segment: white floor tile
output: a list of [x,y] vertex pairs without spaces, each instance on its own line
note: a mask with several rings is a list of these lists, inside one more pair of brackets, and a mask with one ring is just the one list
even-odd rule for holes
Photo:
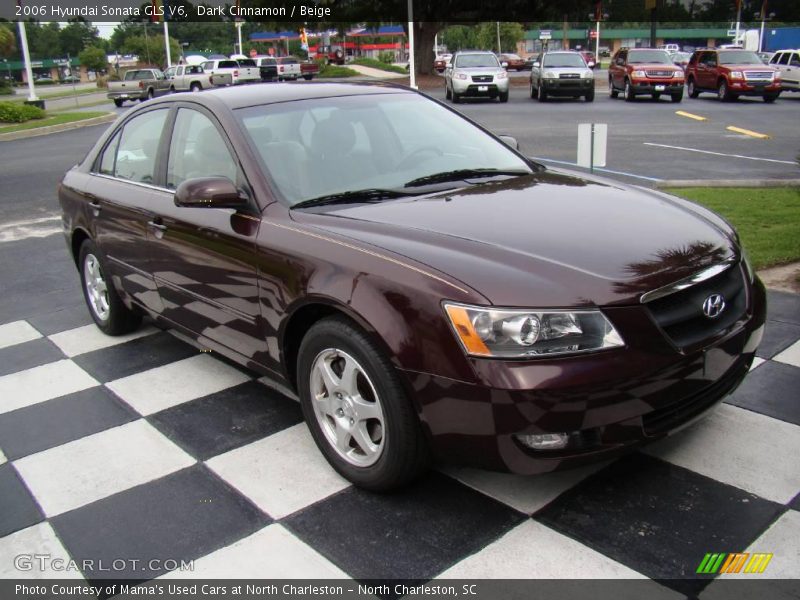
[[245,495],[255,504],[274,518],[281,518],[351,485],[329,466],[316,446],[305,424],[301,423],[283,431],[248,445],[213,458],[206,464],[222,478]]
[[0,414],[99,385],[97,381],[70,360],[66,359],[0,377]]
[[690,428],[645,448],[645,452],[712,478],[737,487],[771,500],[785,504],[795,496],[800,488],[800,471],[795,460],[781,457],[795,457],[800,446],[800,427],[786,422],[727,404],[720,404],[713,413]]
[[0,465],[4,464],[6,462],[6,458],[1,449],[0,450]]
[[608,464],[604,462],[591,466],[534,476],[517,475],[457,467],[445,467],[442,471],[467,485],[508,505],[525,514],[532,514],[542,508],[565,491]]
[[798,367],[800,367],[800,341],[798,341],[775,356],[773,360]]
[[46,515],[50,517],[84,505],[132,487],[158,478],[193,464],[195,460],[175,445],[144,420],[138,420],[15,461],[15,467],[40,504]]
[[200,354],[196,356],[136,374],[105,384],[141,414],[146,416],[167,408],[241,384],[249,380],[244,373],[208,355]]
[[10,346],[34,340],[42,337],[41,333],[24,320],[21,320],[1,325],[0,326],[0,348],[4,348]]
[[70,556],[57,537],[49,522],[44,522],[19,531],[0,539],[0,579],[83,579],[79,570],[66,569]]
[[438,579],[462,578],[479,579],[567,579],[571,578],[594,579],[645,579],[644,576],[588,547],[533,520],[526,520],[501,538],[443,572]]
[[751,364],[750,371],[754,370],[762,364],[766,362],[767,361],[763,359],[758,357],[754,357],[753,363]]
[[[783,515],[766,531],[753,542],[744,552],[751,553],[772,553],[773,556],[762,574],[743,574],[748,578],[789,579],[800,580],[800,512],[789,510]],[[734,579],[743,577],[742,572],[738,574],[721,574],[720,578]]]
[[104,333],[94,324],[88,325],[49,336],[50,340],[64,352],[67,356],[71,357],[96,350],[113,346],[135,339],[157,333],[158,329],[151,326],[144,327],[139,330],[129,334],[120,336],[111,336]]
[[347,575],[329,561],[278,524],[273,524],[231,545],[195,560],[193,571],[172,571],[161,578],[171,579],[185,579],[189,578],[208,579],[347,579]]

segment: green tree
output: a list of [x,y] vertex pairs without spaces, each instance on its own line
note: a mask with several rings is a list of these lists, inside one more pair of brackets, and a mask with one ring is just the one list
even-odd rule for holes
[[439,38],[441,44],[447,47],[448,51],[452,53],[459,50],[468,49],[473,49],[478,47],[477,30],[475,26],[458,25],[454,25],[448,27],[442,31]]
[[31,56],[38,59],[59,57],[63,55],[61,43],[61,29],[58,23],[52,22],[41,24],[37,22],[30,22],[26,24],[26,29]]
[[[151,35],[132,36],[126,39],[122,48],[124,53],[138,56],[140,62],[155,66],[162,67],[166,65],[166,54],[163,36]],[[170,52],[174,63],[176,63],[180,55],[180,47],[178,43],[174,38],[170,37]]]
[[6,58],[10,57],[16,52],[16,39],[13,31],[5,27],[0,27],[0,56]]
[[61,30],[60,35],[61,53],[73,56],[78,56],[83,49],[90,45],[94,45],[99,38],[99,34],[97,29],[84,21],[77,20],[71,22]]
[[96,46],[90,46],[83,50],[79,55],[80,64],[90,70],[97,72],[106,70],[108,66],[107,57],[106,53],[104,49]]
[[524,36],[524,29],[521,24],[512,22],[500,22],[499,24],[501,49],[497,47],[497,30],[498,26],[496,22],[481,23],[477,27],[476,36],[479,48],[488,50],[492,50],[498,53],[505,52],[516,52],[516,45]]

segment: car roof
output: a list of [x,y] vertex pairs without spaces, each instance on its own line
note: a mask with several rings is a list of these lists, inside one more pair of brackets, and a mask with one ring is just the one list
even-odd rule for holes
[[[207,106],[211,108],[225,106],[233,110],[246,107],[283,102],[332,97],[409,93],[417,93],[412,90],[395,84],[312,82],[292,83],[253,84],[210,89],[198,94],[191,95],[191,100]],[[186,95],[176,94],[163,96],[146,104],[178,102],[186,100]]]

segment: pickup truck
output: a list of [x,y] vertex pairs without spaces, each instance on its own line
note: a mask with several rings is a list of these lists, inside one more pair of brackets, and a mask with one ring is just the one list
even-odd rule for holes
[[231,81],[231,74],[223,73],[212,75],[206,74],[201,65],[180,65],[166,70],[165,75],[170,84],[170,88],[171,92],[190,91],[194,92],[218,86],[230,85]]
[[306,80],[312,80],[314,77],[319,75],[319,65],[314,62],[304,62],[300,64],[301,72],[301,77]]
[[107,97],[113,100],[116,107],[121,107],[126,100],[136,100],[143,101],[170,92],[170,83],[159,69],[137,69],[127,71],[121,81],[109,81]]
[[[241,84],[259,82],[261,81],[260,71],[253,60],[248,59],[239,61],[232,59],[216,59],[207,61],[202,64],[203,70],[210,75],[215,76],[224,74],[230,75],[231,79],[230,83],[234,85]],[[212,81],[216,84],[217,78],[212,76]]]
[[313,62],[302,62],[295,56],[282,57],[277,59],[277,76],[280,81],[287,80],[296,80],[301,77],[306,80],[310,80],[319,75],[319,68],[317,64]]
[[259,68],[260,72],[261,80],[265,82],[269,82],[274,81],[277,77],[278,68],[277,65],[277,59],[269,56],[258,56],[253,59]]

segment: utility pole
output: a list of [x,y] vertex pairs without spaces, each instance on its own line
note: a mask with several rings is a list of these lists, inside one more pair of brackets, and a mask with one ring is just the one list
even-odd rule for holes
[[408,21],[409,43],[409,63],[410,87],[418,90],[416,82],[415,51],[414,31],[413,12],[413,0],[408,0]]
[[496,21],[496,31],[498,54],[502,53],[502,51],[500,39],[500,25],[499,21]]
[[35,93],[33,78],[33,74],[31,64],[24,20],[20,19],[18,22],[18,27],[20,35],[20,38],[27,77],[29,91],[28,102],[36,102],[39,100]]

